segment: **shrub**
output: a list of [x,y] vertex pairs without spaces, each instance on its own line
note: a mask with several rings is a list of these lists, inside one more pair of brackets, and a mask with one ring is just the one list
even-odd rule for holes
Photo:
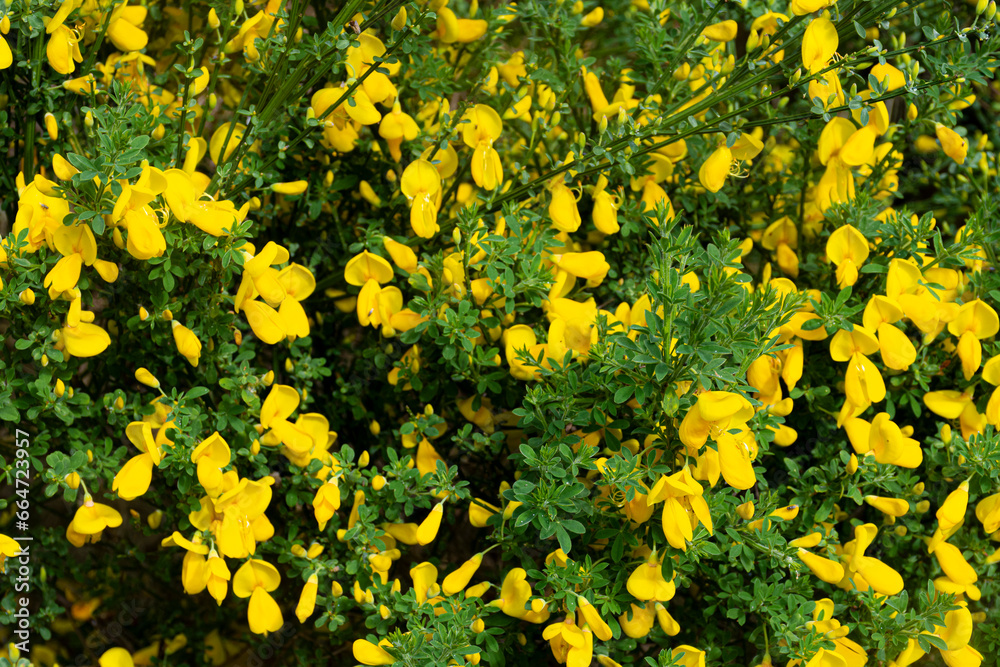
[[806,0],[725,2],[424,2],[110,3],[99,0],[13,0],[0,21],[0,134],[8,151],[0,197],[0,374],[0,461],[6,486],[0,501],[0,561],[10,582],[0,605],[2,664],[198,665],[329,664],[807,665],[994,664],[1000,647],[995,566],[1000,552],[1000,325],[995,307],[1000,298],[994,4]]

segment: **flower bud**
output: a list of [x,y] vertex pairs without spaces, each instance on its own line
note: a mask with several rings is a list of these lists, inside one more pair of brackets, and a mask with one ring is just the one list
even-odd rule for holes
[[151,513],[147,518],[147,524],[154,530],[158,529],[162,522],[163,514],[162,510],[158,509]]
[[738,515],[745,520],[750,520],[754,516],[755,510],[754,504],[751,500],[738,506],[736,510]]
[[381,475],[377,475],[372,478],[372,487],[375,491],[379,491],[384,487],[386,483],[386,479]]
[[370,456],[368,451],[363,451],[359,457],[358,462],[358,467],[361,468],[367,467],[370,461]]
[[44,119],[44,123],[49,136],[53,141],[58,139],[58,125],[55,116],[50,112],[46,112]]
[[221,23],[216,11],[213,7],[209,12],[207,22],[210,29],[215,30],[219,28]]
[[25,288],[27,289],[21,291],[18,296],[19,300],[26,305],[33,305],[35,301],[35,296],[34,292],[29,288]]
[[273,370],[269,370],[262,379],[263,384],[266,386],[271,386],[274,380],[274,374]]
[[849,461],[846,467],[847,473],[852,476],[857,470],[858,468],[858,460],[855,454],[851,453]]
[[162,139],[165,135],[166,128],[164,124],[160,124],[155,128],[151,134],[152,139],[158,141]]
[[147,369],[142,366],[135,371],[135,376],[136,380],[143,384],[152,388],[159,388],[160,384],[158,379]]
[[988,20],[993,20],[994,16],[996,15],[997,9],[995,0],[990,0],[987,8],[985,14],[985,18]]
[[71,472],[64,477],[64,480],[69,487],[74,490],[78,488],[80,484],[80,475],[76,472]]
[[377,420],[372,420],[369,426],[370,433],[374,436],[378,436],[381,431],[381,426]]
[[58,397],[62,397],[65,392],[65,384],[61,379],[57,379],[55,386],[55,395]]
[[400,31],[406,26],[407,20],[407,13],[405,7],[400,7],[400,8],[396,15],[391,22],[391,26],[393,30]]

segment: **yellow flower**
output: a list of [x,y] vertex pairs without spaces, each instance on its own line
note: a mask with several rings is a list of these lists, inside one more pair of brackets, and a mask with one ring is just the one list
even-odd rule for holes
[[954,160],[957,164],[963,164],[967,155],[968,149],[968,142],[956,132],[950,128],[946,127],[940,123],[936,123],[935,128],[935,132],[946,155]]
[[19,543],[14,539],[0,533],[0,573],[4,573],[6,570],[6,566],[5,562],[7,558],[11,558],[17,556],[21,550]]
[[285,195],[298,195],[304,193],[308,187],[308,181],[304,180],[299,180],[292,182],[286,182],[272,183],[270,187],[273,192]]
[[125,648],[115,647],[104,652],[99,659],[99,667],[134,667],[135,663],[132,655]]
[[115,509],[100,503],[95,503],[90,495],[86,493],[84,503],[79,507],[67,529],[66,535],[70,542],[79,547],[88,542],[97,541],[105,528],[114,528],[120,526],[122,522],[122,517]]
[[50,66],[57,72],[64,75],[72,74],[75,70],[75,64],[84,61],[79,47],[80,36],[74,31],[64,25],[59,25],[51,31],[46,50],[46,56]]
[[620,228],[618,221],[618,210],[620,203],[619,197],[606,191],[608,183],[607,178],[602,174],[594,188],[592,194],[594,204],[592,214],[595,227],[602,233],[610,235],[618,232]]
[[211,496],[222,491],[223,479],[222,469],[230,464],[231,456],[231,450],[224,438],[217,431],[197,445],[191,454],[191,461],[196,464],[199,482]]
[[381,137],[387,140],[391,155],[397,163],[402,159],[400,147],[403,141],[411,141],[418,136],[420,129],[415,120],[409,115],[403,112],[398,101],[394,104],[391,112],[382,117],[378,132]]
[[391,665],[396,662],[395,658],[381,647],[383,646],[390,647],[393,645],[386,639],[381,640],[378,646],[364,639],[356,639],[353,644],[353,652],[354,658],[364,665]]
[[319,488],[316,493],[313,500],[314,514],[319,526],[320,531],[324,530],[327,523],[341,506],[341,495],[339,487],[336,481],[328,481]]
[[844,569],[841,564],[829,559],[814,554],[799,546],[797,551],[797,555],[818,578],[828,583],[834,584],[838,583],[843,579],[844,573]]
[[750,160],[757,156],[763,148],[763,144],[756,137],[742,132],[740,138],[730,147],[725,144],[719,145],[702,166],[699,171],[699,179],[702,185],[711,192],[715,193],[723,186],[727,177],[732,173],[738,175],[740,162],[744,160]]
[[980,367],[982,362],[982,346],[981,341],[997,334],[1000,329],[1000,320],[996,311],[987,302],[978,299],[966,303],[959,309],[957,315],[947,324],[949,333],[959,338],[957,350],[962,363],[963,373],[966,380],[970,380]]
[[802,44],[802,64],[811,74],[825,68],[835,53],[839,44],[839,37],[835,26],[831,20],[823,15],[811,20],[804,34]]
[[609,625],[602,619],[597,610],[584,596],[577,595],[577,609],[579,613],[583,618],[585,623],[585,627],[589,627],[597,637],[603,641],[608,641],[612,639],[612,631]]
[[401,180],[401,191],[411,202],[410,215],[410,221],[413,231],[422,238],[431,238],[440,230],[437,221],[438,205],[440,200],[441,188],[441,178],[439,173],[430,162],[421,158],[410,163],[404,171]]
[[443,508],[444,500],[434,506],[429,514],[419,525],[417,532],[417,544],[424,545],[431,543],[436,537],[442,521],[443,515]]
[[635,598],[642,601],[648,601],[667,602],[674,597],[676,590],[673,581],[667,581],[662,575],[662,557],[658,559],[654,550],[644,563],[640,564],[632,573],[627,582],[627,590]]
[[646,497],[646,503],[651,506],[661,501],[665,502],[662,512],[662,527],[668,541],[672,546],[686,551],[686,541],[693,541],[693,530],[699,523],[703,524],[711,535],[713,531],[713,525],[708,505],[703,496],[703,488],[691,475],[690,470],[686,467],[671,476],[662,475]]
[[311,574],[303,588],[295,612],[300,623],[305,623],[306,619],[313,613],[315,606],[318,587],[318,574]]
[[872,495],[864,496],[864,501],[886,515],[893,517],[901,517],[906,515],[909,510],[909,505],[908,501],[901,499],[880,497]]
[[503,183],[503,171],[499,155],[492,144],[501,136],[503,128],[502,120],[495,110],[485,104],[477,104],[465,113],[461,127],[463,142],[469,147],[475,149],[471,164],[471,170],[476,184],[488,190],[493,190]]
[[231,578],[230,572],[223,558],[219,557],[216,551],[212,549],[206,562],[206,567],[207,577],[206,586],[210,594],[217,602],[220,606],[225,598],[228,590],[228,583]]
[[526,581],[526,571],[521,568],[513,568],[506,576],[501,587],[500,597],[490,604],[501,609],[506,615],[534,623],[543,623],[550,617],[550,611],[545,604],[540,612],[526,606],[532,595],[531,585]]
[[445,595],[454,595],[465,588],[478,569],[482,562],[483,554],[477,553],[457,569],[445,577],[441,589]]
[[556,177],[550,184],[551,200],[547,210],[554,227],[563,232],[572,233],[578,230],[581,223],[581,219],[577,204],[577,200],[573,192],[565,183],[563,177]]
[[122,4],[112,14],[107,32],[108,37],[118,50],[125,52],[133,52],[142,50],[148,44],[148,36],[140,27],[147,14],[147,7],[137,5],[129,6]]
[[868,240],[855,228],[848,224],[837,228],[830,236],[826,245],[826,253],[829,260],[835,264],[838,287],[842,288],[854,285],[858,279],[860,267],[863,265],[869,254]]
[[895,595],[904,589],[904,582],[899,573],[883,562],[873,557],[866,556],[865,552],[877,535],[878,529],[873,523],[855,527],[855,540],[845,545],[845,550],[850,556],[848,571],[861,575],[872,589],[883,595]]
[[0,70],[4,70],[10,67],[13,63],[13,55],[9,45],[4,37],[0,34]]
[[284,625],[280,608],[269,593],[277,589],[280,582],[280,575],[274,566],[262,560],[250,559],[239,568],[232,580],[234,594],[241,598],[250,598],[248,617],[250,629],[256,634],[265,634],[279,630]]
[[161,458],[160,449],[154,442],[150,425],[146,422],[135,421],[126,426],[126,435],[130,442],[139,449],[142,453],[129,460],[116,475],[113,481],[112,490],[117,492],[122,499],[130,501],[142,495],[147,491],[151,481],[152,468],[159,465]]
[[938,521],[938,526],[941,531],[949,531],[964,523],[964,516],[967,509],[969,497],[969,480],[964,480],[957,489],[951,492],[936,513],[936,517]]
[[881,374],[867,356],[879,350],[879,344],[876,338],[862,326],[855,325],[852,331],[841,330],[836,333],[830,344],[830,353],[834,361],[848,362],[844,388],[848,403],[854,408],[854,414],[858,414],[872,404],[880,402],[885,399],[886,391],[885,384]]
[[192,366],[197,367],[199,362],[202,348],[201,342],[192,331],[175,320],[171,320],[173,337],[178,351]]

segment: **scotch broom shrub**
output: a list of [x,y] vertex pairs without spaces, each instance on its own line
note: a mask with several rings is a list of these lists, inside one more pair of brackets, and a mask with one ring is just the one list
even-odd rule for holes
[[1,665],[568,665],[995,666],[1000,649],[1000,343],[997,33],[995,1],[805,0],[412,1],[16,0],[0,6],[0,377]]

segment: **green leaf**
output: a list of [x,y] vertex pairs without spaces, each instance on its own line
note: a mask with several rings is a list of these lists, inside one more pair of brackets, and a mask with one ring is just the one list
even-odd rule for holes
[[620,404],[627,402],[632,396],[635,389],[635,385],[626,385],[621,387],[615,392],[614,399],[615,403]]

